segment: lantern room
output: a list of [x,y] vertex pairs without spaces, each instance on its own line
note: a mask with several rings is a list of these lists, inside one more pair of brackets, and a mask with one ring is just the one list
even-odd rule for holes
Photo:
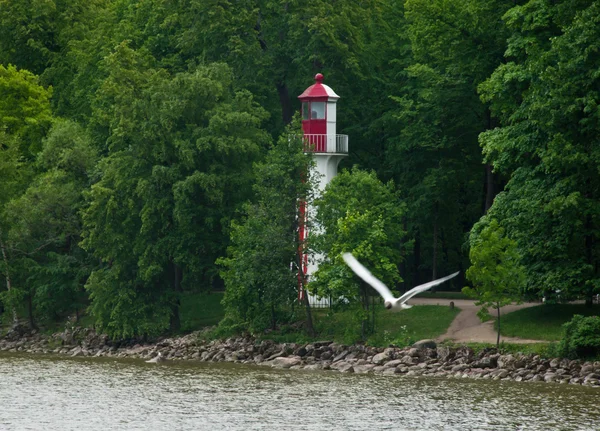
[[336,135],[336,104],[339,97],[331,88],[323,83],[324,76],[318,72],[315,77],[315,83],[309,87],[298,97],[302,103],[302,124],[306,145],[306,150],[311,152],[320,153],[347,153],[347,135]]

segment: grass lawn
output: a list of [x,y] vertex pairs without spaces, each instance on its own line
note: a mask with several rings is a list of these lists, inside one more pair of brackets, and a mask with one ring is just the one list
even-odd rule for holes
[[[366,343],[375,346],[387,346],[391,344],[402,346],[408,345],[422,339],[435,338],[445,332],[452,321],[460,311],[458,308],[450,309],[449,307],[432,305],[417,305],[410,309],[399,312],[390,312],[382,307],[376,307],[375,333],[367,338]],[[331,314],[323,310],[315,310],[314,317],[316,329],[319,333],[318,338],[331,340],[345,344],[352,344],[360,341],[360,321],[352,310]]]
[[[376,306],[376,323],[375,332],[366,341],[368,345],[385,346],[390,344],[401,345],[407,345],[419,340],[429,338],[434,338],[444,333],[456,315],[461,311],[457,308],[451,309],[445,306],[423,305],[399,312],[389,312],[381,306]],[[224,316],[224,311],[221,302],[223,296],[222,292],[187,294],[182,298],[180,311],[181,315],[182,332],[188,332],[200,329],[207,326],[217,325]],[[314,324],[318,333],[316,338],[320,340],[327,339],[346,344],[351,344],[360,341],[360,322],[354,310],[333,313],[328,309],[312,309]],[[311,341],[303,331],[293,326],[284,326],[279,330],[264,334],[261,338],[274,340],[278,342],[295,342],[302,343]],[[304,314],[303,310],[298,310],[297,318],[303,319]]]
[[596,305],[588,307],[583,304],[543,304],[538,306],[526,308],[501,316],[501,335],[515,337],[538,340],[555,341],[560,340],[562,333],[562,329],[561,325],[571,320],[572,316],[576,314],[580,314],[585,316],[600,315],[600,306]]
[[[391,312],[376,304],[375,333],[367,337],[366,344],[376,346],[386,346],[390,345],[405,346],[422,339],[435,338],[445,332],[452,321],[460,311],[458,308],[450,309],[450,307],[433,305],[417,305],[410,309],[397,312]],[[181,333],[187,333],[218,324],[224,318],[224,310],[221,304],[224,292],[212,292],[210,293],[187,293],[182,296],[180,309]],[[317,333],[316,340],[331,340],[348,345],[361,341],[361,323],[355,310],[348,310],[335,313],[328,309],[312,309],[314,323]],[[284,325],[278,330],[264,335],[260,338],[275,340],[279,342],[294,342],[303,343],[315,340],[308,337],[302,328],[298,329],[298,325]],[[83,327],[92,327],[92,316],[83,315],[79,323]],[[64,329],[64,323],[57,322],[43,332],[49,333]],[[296,319],[302,321],[304,317],[304,309],[296,309]]]
[[181,301],[180,313],[181,327],[181,332],[189,332],[201,329],[208,326],[217,325],[224,316],[224,310],[221,302],[223,298],[223,292],[212,292],[208,293],[187,293],[182,296]]
[[447,292],[443,291],[435,292],[427,291],[419,294],[414,297],[425,298],[448,299],[452,300],[463,299],[473,299],[468,297],[461,292]]

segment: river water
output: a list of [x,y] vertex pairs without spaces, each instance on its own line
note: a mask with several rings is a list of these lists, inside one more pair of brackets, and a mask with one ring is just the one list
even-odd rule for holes
[[0,430],[281,430],[512,430],[600,430],[600,389],[563,384],[525,383],[476,380],[340,374],[336,372],[285,371],[256,366],[210,363],[187,363],[146,364],[142,361],[25,356],[0,354]]

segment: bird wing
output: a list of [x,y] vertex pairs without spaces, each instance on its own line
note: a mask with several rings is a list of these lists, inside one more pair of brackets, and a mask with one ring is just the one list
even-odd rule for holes
[[448,280],[454,277],[460,273],[455,271],[455,273],[439,279],[434,280],[424,284],[417,286],[410,290],[405,293],[399,298],[398,303],[402,304],[417,294],[427,290]]
[[344,253],[342,257],[346,263],[358,276],[377,290],[379,294],[383,297],[384,301],[394,302],[396,299],[386,285],[378,279],[366,268],[359,262],[354,257],[351,253]]

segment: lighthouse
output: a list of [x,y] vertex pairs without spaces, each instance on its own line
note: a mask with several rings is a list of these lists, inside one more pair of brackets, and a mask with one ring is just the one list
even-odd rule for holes
[[[336,110],[339,97],[331,88],[323,83],[324,76],[318,72],[315,76],[315,83],[309,87],[298,97],[302,103],[302,126],[305,152],[312,154],[315,164],[314,168],[319,178],[317,195],[321,193],[329,182],[336,176],[339,162],[348,155],[348,135],[337,135],[336,124],[337,114]],[[310,275],[316,271],[320,257],[316,256],[313,262],[309,262],[307,254],[303,252],[298,276],[299,284],[299,300],[305,299],[302,280],[310,279]],[[300,241],[302,245],[308,234],[306,220],[312,218],[313,212],[307,206],[306,202],[301,202],[299,211],[300,215],[299,232]],[[319,300],[309,295],[309,302],[315,306],[325,306],[329,304],[328,299]]]

